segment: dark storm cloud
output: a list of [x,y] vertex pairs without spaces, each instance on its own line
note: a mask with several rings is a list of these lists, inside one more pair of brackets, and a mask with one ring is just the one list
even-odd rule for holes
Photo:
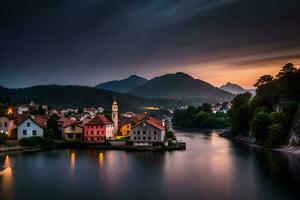
[[28,0],[2,0],[0,4],[0,84],[13,87],[52,83],[67,84],[79,84],[92,85],[109,79],[122,78],[133,73],[149,76],[164,71],[174,71],[179,66],[198,64],[204,65],[212,61],[227,65],[233,68],[251,63],[254,67],[262,59],[276,59],[295,58],[295,52],[300,43],[299,33],[300,15],[300,2],[296,0],[283,1],[278,0],[150,0]]

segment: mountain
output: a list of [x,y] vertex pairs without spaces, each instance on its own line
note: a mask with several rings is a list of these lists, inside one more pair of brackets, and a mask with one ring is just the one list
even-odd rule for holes
[[109,82],[102,83],[94,87],[98,88],[111,91],[122,93],[126,93],[146,83],[148,80],[142,77],[140,77],[136,75],[133,75],[125,79],[121,80],[107,81]]
[[194,78],[182,72],[179,72],[175,74],[168,74],[158,77],[154,78],[150,80],[146,83],[137,88],[136,88],[129,92],[131,94],[144,97],[151,98],[178,99],[193,102],[206,102],[213,103],[232,100],[234,97],[234,95],[213,86],[208,83],[198,79],[194,79]]
[[1,97],[10,97],[13,104],[23,104],[28,103],[32,101],[39,104],[46,104],[53,108],[80,108],[92,106],[103,107],[108,110],[111,110],[111,104],[115,95],[120,106],[120,111],[144,111],[142,107],[149,106],[170,106],[183,105],[178,101],[172,100],[150,99],[138,97],[126,94],[122,94],[104,90],[92,87],[80,86],[70,86],[48,85],[44,85],[42,86],[37,86],[26,88],[15,89],[11,89],[0,87],[0,91]]
[[224,90],[225,91],[229,92],[235,95],[240,94],[247,92],[245,89],[238,85],[230,82],[226,83],[226,84],[221,86],[220,89]]

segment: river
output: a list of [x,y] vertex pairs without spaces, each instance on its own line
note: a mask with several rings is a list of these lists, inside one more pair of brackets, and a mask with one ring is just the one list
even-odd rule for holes
[[10,199],[25,200],[41,199],[46,200],[60,199],[73,200],[80,199],[84,200],[93,199],[128,199],[132,200],[139,199],[197,199],[234,199],[238,200],[257,199],[265,200],[300,199],[300,158],[293,155],[259,149],[235,143],[219,137],[217,132],[213,131],[176,131],[178,138],[185,141],[187,145],[186,151],[161,152],[142,152],[108,151],[73,149],[58,150],[43,152],[22,153],[10,155],[2,155],[0,160],[7,168],[0,176],[0,200]]

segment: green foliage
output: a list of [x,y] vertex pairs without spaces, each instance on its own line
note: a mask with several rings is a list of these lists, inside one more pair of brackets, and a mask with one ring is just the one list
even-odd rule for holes
[[[246,95],[238,95],[232,102],[233,106],[229,113],[232,126],[232,130],[234,134],[242,134],[252,132],[259,144],[264,144],[268,146],[274,146],[282,144],[284,142],[287,135],[288,129],[292,122],[299,106],[300,96],[300,70],[295,67],[292,63],[289,63],[284,66],[275,78],[269,75],[264,75],[258,79],[255,85],[257,88],[256,95],[252,100]],[[274,112],[274,110],[280,110],[280,112]],[[269,116],[268,113],[272,113]]]
[[230,118],[231,124],[231,131],[233,135],[238,135],[236,134],[247,132],[249,129],[249,123],[251,116],[251,111],[250,104],[251,94],[247,92],[247,93],[237,95],[232,102],[232,107],[228,114]]
[[258,144],[262,144],[267,140],[268,136],[268,128],[271,123],[271,119],[268,113],[262,111],[255,115],[254,119],[251,121],[250,125],[252,134],[254,135],[256,139]]
[[58,120],[57,116],[56,115],[52,115],[47,122],[47,128],[53,131],[51,134],[54,132],[54,135],[51,136],[51,138],[61,138],[61,132],[59,131]]
[[268,129],[268,135],[269,135],[268,139],[265,144],[266,146],[271,147],[275,147],[279,145],[282,145],[285,141],[286,135],[287,137],[287,132],[285,128],[280,124],[276,124],[278,123],[271,125]]
[[192,106],[185,110],[179,110],[175,112],[173,117],[172,119],[173,125],[182,127],[197,128],[207,129],[214,128],[225,128],[229,124],[227,115],[223,113],[219,113],[213,114],[211,111],[211,106],[205,105],[204,111],[202,106],[198,108]]
[[57,139],[57,135],[54,130],[50,128],[51,129],[47,128],[49,129],[46,129],[44,134],[45,136],[45,138]]
[[7,139],[7,135],[4,133],[0,133],[0,143],[5,143],[5,142]]
[[20,144],[25,147],[38,148],[44,149],[45,150],[53,148],[54,143],[51,139],[38,137],[32,137],[28,138],[24,138],[19,141]]
[[284,127],[286,127],[288,122],[285,113],[279,112],[272,112],[270,115],[270,117],[272,124],[279,124],[283,126]]
[[203,103],[201,107],[201,110],[206,113],[212,113],[212,108],[211,104],[205,103]]
[[174,136],[174,132],[173,132],[169,130],[166,132],[167,139],[168,138],[173,138]]

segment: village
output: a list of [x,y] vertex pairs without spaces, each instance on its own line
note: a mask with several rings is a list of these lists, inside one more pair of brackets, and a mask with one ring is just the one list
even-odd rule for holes
[[105,147],[109,146],[118,147],[125,147],[146,148],[157,148],[172,147],[180,149],[185,149],[185,143],[177,141],[175,134],[166,127],[165,120],[153,117],[148,113],[137,114],[132,112],[128,112],[120,114],[117,100],[114,98],[112,102],[111,112],[105,112],[103,108],[97,108],[93,107],[83,108],[81,112],[77,109],[60,109],[62,110],[52,109],[49,110],[47,105],[38,105],[33,102],[12,107],[8,107],[7,113],[0,116],[0,133],[7,136],[7,141],[21,141],[33,138],[43,138],[48,137],[58,139],[69,144],[83,143],[87,146],[94,146]]

